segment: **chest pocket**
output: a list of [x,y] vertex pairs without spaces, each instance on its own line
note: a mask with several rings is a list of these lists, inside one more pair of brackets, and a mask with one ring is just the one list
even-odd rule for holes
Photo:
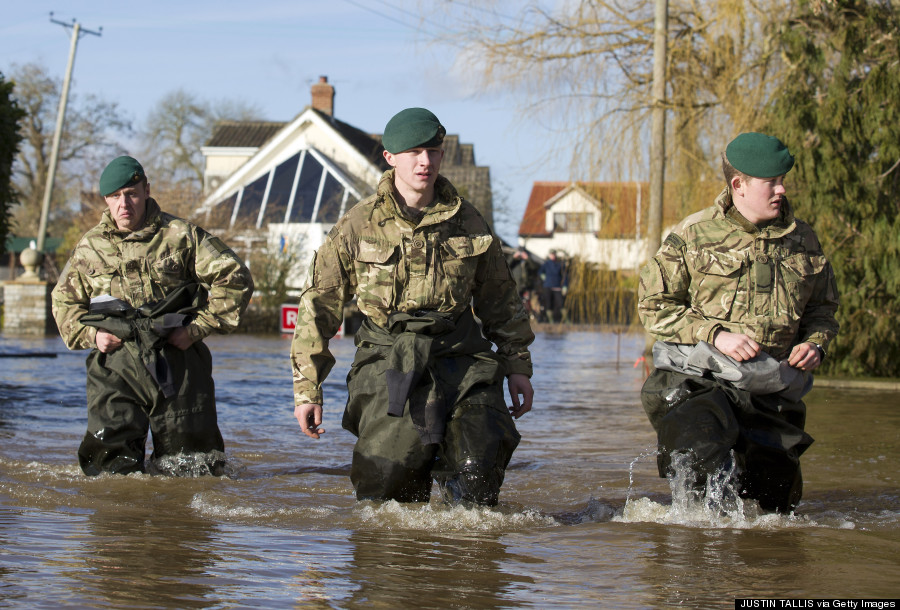
[[466,303],[470,300],[476,277],[476,272],[481,255],[488,251],[493,239],[491,235],[476,235],[449,237],[441,243],[440,254],[440,271],[435,283],[436,297],[452,307]]
[[[710,318],[725,320],[742,313],[735,311],[735,299],[746,279],[742,271],[745,264],[743,258],[737,258],[729,254],[705,250],[699,250],[688,254],[692,260],[688,263],[692,272],[691,290],[692,294],[691,302],[693,306],[701,310],[704,315]],[[745,289],[741,294],[747,294]]]
[[358,299],[361,303],[371,305],[378,308],[390,308],[394,297],[399,257],[397,246],[388,242],[374,242],[360,241],[359,246],[359,251],[354,262],[357,279],[357,286],[356,290]]
[[785,286],[786,304],[788,312],[795,316],[801,317],[814,288],[816,278],[825,268],[827,261],[824,255],[811,256],[803,253],[786,256],[781,263],[781,268]]
[[454,277],[473,277],[478,261],[478,256],[486,252],[493,239],[491,235],[479,235],[475,236],[460,236],[447,238],[441,245],[441,257],[442,267],[446,275]]
[[152,279],[164,288],[170,288],[178,286],[184,281],[186,273],[184,263],[176,254],[153,262],[150,267],[151,271]]
[[127,296],[123,294],[121,287],[121,282],[118,267],[110,266],[98,261],[94,261],[89,263],[82,263],[76,266],[84,278],[86,282],[90,287],[90,296],[110,295],[117,298],[123,298]]

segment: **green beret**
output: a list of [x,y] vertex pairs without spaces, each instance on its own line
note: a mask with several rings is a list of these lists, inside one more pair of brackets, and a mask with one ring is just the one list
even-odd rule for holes
[[388,122],[385,128],[382,140],[386,150],[393,154],[419,147],[427,148],[440,146],[443,141],[446,131],[436,116],[425,108],[407,108],[394,115]]
[[124,187],[133,185],[144,180],[145,176],[144,170],[138,161],[129,156],[120,156],[109,163],[103,171],[100,178],[99,185],[100,194],[105,197]]
[[735,169],[749,176],[759,178],[770,178],[786,174],[794,166],[794,158],[783,143],[775,137],[753,132],[739,134],[727,147],[725,153],[727,160]]

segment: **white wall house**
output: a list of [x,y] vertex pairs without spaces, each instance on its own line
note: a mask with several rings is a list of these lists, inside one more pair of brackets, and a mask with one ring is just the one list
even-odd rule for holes
[[[314,252],[340,217],[356,203],[373,193],[380,177],[387,168],[380,136],[361,130],[333,117],[335,91],[324,76],[311,88],[312,103],[289,122],[235,121],[220,123],[202,151],[205,157],[204,184],[206,195],[199,212],[208,214],[208,226],[226,228],[238,233],[232,240],[242,242],[247,249],[264,247],[271,251],[291,252],[295,261],[289,286],[301,287]],[[475,166],[473,145],[460,143],[457,135],[449,135],[444,139],[445,157],[441,172],[474,201],[490,221],[491,209],[489,168]]]
[[563,252],[566,258],[577,256],[585,261],[602,265],[611,270],[637,270],[648,257],[646,239],[639,220],[646,215],[645,207],[648,200],[648,186],[644,183],[611,183],[535,182],[519,231],[519,244],[543,259],[551,249]]

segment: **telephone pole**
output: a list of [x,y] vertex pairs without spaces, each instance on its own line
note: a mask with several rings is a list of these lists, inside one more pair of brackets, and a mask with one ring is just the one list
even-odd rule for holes
[[43,255],[50,204],[53,190],[61,140],[65,117],[68,97],[78,41],[81,35],[90,34],[98,36],[102,36],[102,27],[95,31],[85,29],[73,18],[72,23],[67,23],[54,19],[51,11],[49,21],[67,28],[72,28],[71,44],[67,68],[63,83],[53,141],[46,185],[43,196],[40,222],[37,239],[36,250]]

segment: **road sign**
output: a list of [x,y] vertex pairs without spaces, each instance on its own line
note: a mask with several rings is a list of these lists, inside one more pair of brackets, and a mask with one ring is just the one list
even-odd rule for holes
[[[280,332],[283,334],[293,334],[295,329],[298,315],[298,305],[294,304],[281,304],[280,321]],[[335,337],[343,337],[344,325],[341,324]]]

